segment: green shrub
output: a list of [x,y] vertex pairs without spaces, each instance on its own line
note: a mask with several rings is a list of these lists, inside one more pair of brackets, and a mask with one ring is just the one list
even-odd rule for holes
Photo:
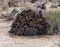
[[60,10],[59,12],[55,11],[49,11],[48,13],[47,11],[46,18],[48,22],[51,26],[49,32],[51,34],[57,34],[58,32],[58,28],[59,30],[58,25],[60,25]]

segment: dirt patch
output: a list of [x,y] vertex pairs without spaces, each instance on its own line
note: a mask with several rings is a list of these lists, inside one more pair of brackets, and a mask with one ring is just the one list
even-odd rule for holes
[[23,36],[20,36],[16,37],[18,36],[13,36],[13,37],[9,35],[8,31],[10,30],[12,22],[11,24],[11,22],[7,23],[9,22],[5,22],[2,20],[0,20],[0,47],[60,47],[60,35],[47,36],[47,35],[33,36],[29,37],[31,36],[25,36],[27,37]]

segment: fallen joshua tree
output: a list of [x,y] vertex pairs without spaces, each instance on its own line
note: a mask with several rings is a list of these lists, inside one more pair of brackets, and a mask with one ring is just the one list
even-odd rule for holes
[[16,19],[13,23],[10,31],[8,32],[11,34],[19,36],[28,36],[39,35],[43,35],[48,34],[49,25],[46,20],[42,15],[41,10],[37,15],[37,13],[30,9],[28,10],[24,10],[22,13],[18,14]]

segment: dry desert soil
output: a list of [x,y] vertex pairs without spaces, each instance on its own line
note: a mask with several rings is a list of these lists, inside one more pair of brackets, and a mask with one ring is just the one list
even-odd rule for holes
[[24,36],[17,36],[19,37],[15,36],[9,35],[8,31],[10,30],[12,22],[4,22],[1,18],[0,20],[0,47],[60,47],[60,35],[54,35],[48,36],[50,35],[46,36],[48,35],[35,36],[26,36],[28,37]]

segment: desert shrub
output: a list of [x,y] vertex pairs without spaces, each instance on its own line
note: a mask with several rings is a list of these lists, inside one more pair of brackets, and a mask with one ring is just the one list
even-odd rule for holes
[[59,27],[60,23],[60,12],[52,11],[48,12],[47,11],[46,19],[47,19],[49,24],[50,24],[51,27],[50,28],[49,34],[57,34],[60,30],[60,25]]
[[27,36],[40,35],[44,35],[48,34],[49,25],[45,18],[43,16],[41,12],[38,13],[38,14],[33,11],[34,10],[28,9],[30,10],[24,10],[22,13],[18,14],[16,19],[13,23],[10,31],[8,32],[11,34],[17,35],[20,36]]
[[34,3],[38,0],[31,0],[32,3]]

